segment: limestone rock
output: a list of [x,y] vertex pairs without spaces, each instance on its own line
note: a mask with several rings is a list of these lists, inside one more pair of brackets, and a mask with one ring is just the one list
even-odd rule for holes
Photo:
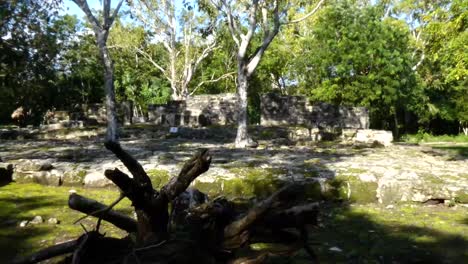
[[363,129],[359,129],[356,134],[355,139],[354,137],[354,142],[359,143],[363,143],[372,144],[375,142],[379,143],[386,147],[392,145],[393,137],[392,132],[390,131],[381,130]]
[[36,160],[22,159],[18,161],[17,165],[17,169],[23,171],[48,171],[52,169],[53,167],[52,162],[49,160]]
[[55,225],[59,224],[61,222],[56,218],[49,218],[47,222],[48,224]]
[[43,218],[40,216],[35,216],[29,223],[34,225],[36,224],[40,224],[44,222]]
[[87,170],[78,167],[74,169],[66,171],[62,174],[62,177],[63,185],[81,185],[84,183],[84,179],[87,173]]
[[108,186],[114,184],[104,176],[104,172],[92,171],[90,173],[86,174],[86,175],[84,178],[84,185],[88,187],[103,187]]

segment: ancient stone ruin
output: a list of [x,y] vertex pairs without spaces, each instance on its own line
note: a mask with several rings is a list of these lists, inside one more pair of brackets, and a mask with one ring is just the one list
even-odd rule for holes
[[363,107],[355,107],[337,106],[325,103],[312,104],[306,97],[300,96],[292,96],[270,93],[262,95],[261,100],[261,125],[266,126],[286,125],[291,126],[302,126],[311,128],[330,129],[336,128],[349,129],[369,129],[369,117],[368,110]]
[[[389,146],[393,140],[391,131],[369,130],[369,114],[367,109],[363,107],[357,107],[337,106],[325,103],[312,104],[305,96],[291,96],[269,93],[261,96],[261,127],[275,127],[280,126],[288,129],[289,139],[295,141],[301,140],[310,141],[331,140],[341,138],[341,140],[373,144],[376,140],[380,145]],[[138,123],[147,123],[159,125],[166,127],[181,127],[196,128],[200,127],[233,125],[237,124],[237,113],[238,103],[236,94],[230,93],[212,95],[196,95],[185,101],[170,101],[166,104],[156,105],[150,105],[147,110],[147,115],[142,117],[133,115],[132,106],[127,102],[121,103],[118,107],[118,118],[123,124]],[[106,114],[104,106],[100,104],[79,106],[72,111],[48,111],[45,116],[43,129],[50,130],[105,124],[106,120]]]
[[237,121],[237,98],[235,94],[227,93],[228,94],[206,95],[199,95],[191,97],[190,100],[184,101],[171,101],[163,105],[150,105],[148,111],[148,122],[159,124],[166,126],[178,126],[201,127],[213,125],[224,125],[235,124]]

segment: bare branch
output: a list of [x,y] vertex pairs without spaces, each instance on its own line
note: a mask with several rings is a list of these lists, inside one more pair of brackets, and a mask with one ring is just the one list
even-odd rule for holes
[[108,26],[112,25],[114,21],[117,16],[122,4],[124,0],[120,0],[120,1],[117,5],[112,15],[108,20],[109,21],[109,25]]
[[134,46],[133,48],[146,59],[154,66],[163,73],[163,74],[170,82],[170,77],[168,77],[166,71],[163,67],[153,60],[151,55],[139,48]]
[[279,4],[277,0],[275,1],[274,16],[274,20],[273,29],[266,34],[264,36],[262,44],[258,47],[249,60],[247,67],[247,75],[250,76],[254,71],[258,65],[264,53],[277,34],[278,34],[280,26]]
[[108,30],[110,26],[109,22],[110,14],[110,10],[111,0],[103,0],[103,17],[104,21],[103,26],[105,30]]
[[231,7],[225,0],[221,0],[220,7],[221,9],[223,5],[224,6],[226,10],[224,12],[228,23],[228,27],[230,31],[232,37],[237,47],[238,46],[239,48],[240,44],[240,41],[238,37],[240,35],[242,35],[238,27],[237,26],[237,21],[234,20],[234,18]]
[[185,163],[177,177],[174,177],[161,189],[161,193],[164,193],[169,201],[171,201],[186,189],[194,179],[200,175],[208,170],[211,163],[211,157],[207,149],[202,149],[199,153],[195,155],[189,160]]
[[298,19],[293,20],[286,23],[287,24],[291,24],[300,22],[308,18],[317,12],[321,6],[325,1],[326,0],[320,0],[319,4],[318,2],[317,4],[313,10],[304,16]]
[[230,77],[231,77],[237,72],[231,72],[224,74],[219,77],[215,79],[213,74],[210,80],[203,81],[198,84],[192,91],[190,94],[191,97],[200,87],[204,85],[204,84],[217,82],[223,79]]
[[85,13],[87,18],[91,24],[96,35],[97,34],[102,30],[102,27],[99,22],[93,14],[89,7],[89,6],[86,0],[73,0],[73,2],[79,6],[83,11]]
[[282,194],[294,185],[288,185],[283,187],[266,199],[257,204],[254,208],[250,209],[245,216],[235,221],[228,225],[224,229],[224,235],[225,239],[231,238],[240,234],[247,229],[258,219],[263,216],[266,212],[273,204]]
[[128,232],[135,232],[137,229],[136,221],[133,219],[121,213],[111,210],[103,211],[109,206],[107,206],[96,201],[76,194],[71,194],[69,197],[68,204],[70,208],[95,217],[101,218],[106,221],[114,225],[119,228]]
[[49,247],[33,254],[33,255],[14,261],[12,262],[15,264],[27,264],[38,263],[45,260],[58,256],[70,253],[74,251],[78,245],[79,237],[78,239],[66,242]]
[[119,143],[115,142],[107,141],[104,146],[109,150],[113,152],[122,162],[132,174],[136,183],[143,189],[149,188],[147,189],[152,189],[152,184],[150,179],[141,165],[138,161],[125,151],[121,147]]
[[417,69],[423,62],[425,58],[425,53],[422,53],[421,58],[419,60],[412,68],[413,71],[417,70]]

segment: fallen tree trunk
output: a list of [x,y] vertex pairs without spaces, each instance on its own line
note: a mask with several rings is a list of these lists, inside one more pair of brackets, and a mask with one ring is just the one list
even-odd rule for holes
[[69,197],[68,204],[70,208],[81,212],[104,220],[129,233],[137,231],[137,222],[133,219],[121,213],[111,210],[105,210],[109,207],[92,199],[87,198],[77,194],[71,194]]
[[[262,263],[268,256],[281,253],[272,251],[254,252],[247,256],[238,256],[237,252],[243,252],[246,245],[260,241],[287,244],[285,252],[290,253],[302,247],[310,254],[312,260],[316,260],[315,255],[307,243],[307,232],[305,226],[316,224],[318,204],[291,205],[302,190],[294,185],[288,185],[281,188],[266,199],[255,204],[248,210],[238,208],[236,204],[224,198],[209,201],[206,195],[195,189],[188,187],[197,177],[208,170],[211,162],[209,151],[204,149],[185,162],[180,173],[158,191],[154,189],[148,176],[141,165],[117,143],[109,142],[105,146],[118,157],[132,174],[133,178],[118,169],[105,171],[105,176],[120,188],[122,196],[130,199],[137,215],[137,221],[110,209],[119,199],[109,207],[96,201],[71,193],[69,200],[70,208],[98,218],[98,223],[95,230],[87,233],[61,251],[53,247],[40,252],[24,263],[33,263],[38,259],[42,260],[54,256],[73,252],[73,256],[68,258],[68,262],[75,264],[84,263],[189,263],[197,262],[204,263]],[[105,220],[130,233],[136,232],[137,240],[106,238],[99,233],[100,220]],[[296,228],[296,233],[285,229]],[[169,213],[169,203],[173,209]]]
[[27,257],[23,258],[13,261],[14,264],[23,264],[36,263],[55,257],[74,252],[78,244],[79,239],[75,239],[77,240],[74,240],[55,245],[37,252],[34,254]]

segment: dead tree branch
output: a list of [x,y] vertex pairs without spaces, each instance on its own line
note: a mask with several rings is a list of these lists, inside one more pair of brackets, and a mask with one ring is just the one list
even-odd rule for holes
[[109,207],[96,201],[82,196],[77,194],[70,194],[68,202],[70,208],[102,219],[114,225],[119,228],[128,232],[136,232],[137,228],[136,221],[133,219],[121,213],[112,210],[104,211]]

